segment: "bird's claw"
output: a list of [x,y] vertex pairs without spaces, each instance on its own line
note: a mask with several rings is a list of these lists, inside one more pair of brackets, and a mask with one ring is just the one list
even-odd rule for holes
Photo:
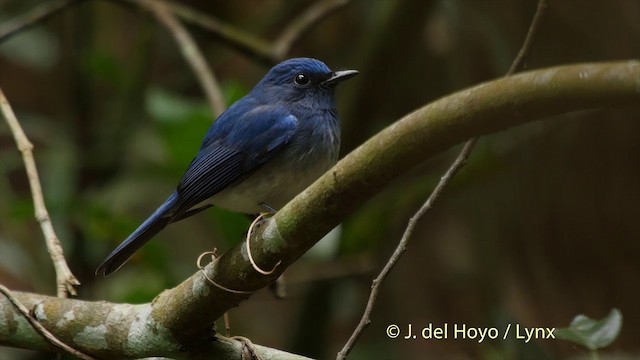
[[231,338],[234,339],[242,343],[243,345],[243,359],[244,359],[246,353],[247,357],[246,358],[249,358],[259,360],[263,360],[263,359],[257,352],[254,344],[248,338],[240,336],[235,336]]
[[255,225],[266,218],[266,216],[270,216],[274,214],[271,213],[260,213],[253,221],[250,226],[247,233],[246,240],[246,247],[249,260],[253,268],[259,273],[265,275],[271,275],[280,264],[281,263],[280,259],[274,266],[271,270],[264,270],[259,267],[254,260],[251,252],[250,243],[251,236]]

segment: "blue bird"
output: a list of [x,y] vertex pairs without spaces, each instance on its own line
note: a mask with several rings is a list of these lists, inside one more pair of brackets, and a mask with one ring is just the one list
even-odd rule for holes
[[337,162],[340,143],[340,122],[336,107],[334,89],[337,84],[358,74],[356,70],[332,71],[321,61],[309,58],[293,58],[274,66],[261,81],[244,97],[231,106],[215,121],[206,134],[199,150],[174,191],[159,208],[109,255],[96,272],[105,276],[117,270],[143,245],[169,224],[191,216],[211,206],[216,206],[240,213],[253,214],[266,211],[273,213],[283,206]]

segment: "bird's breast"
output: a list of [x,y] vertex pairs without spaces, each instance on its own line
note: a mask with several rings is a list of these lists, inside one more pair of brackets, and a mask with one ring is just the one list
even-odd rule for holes
[[[217,206],[236,212],[249,213],[256,213],[263,212],[270,207],[277,211],[329,169],[333,164],[328,158],[313,164],[307,164],[285,161],[286,157],[275,159],[260,168],[237,184],[222,191],[212,197],[210,202]],[[269,207],[261,206],[262,203]]]
[[251,213],[263,212],[267,209],[259,204],[265,204],[273,209],[278,210],[306,188],[335,164],[337,160],[339,148],[339,129],[333,129],[327,126],[314,129],[310,131],[301,131],[293,140],[271,159],[245,178],[235,184],[213,196],[209,202],[217,206],[236,212]]

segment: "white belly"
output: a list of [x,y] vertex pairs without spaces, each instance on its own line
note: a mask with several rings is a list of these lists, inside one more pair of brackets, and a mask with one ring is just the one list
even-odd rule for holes
[[[267,211],[270,207],[277,211],[308,186],[330,168],[332,164],[321,160],[318,164],[301,171],[282,171],[283,167],[276,164],[268,164],[261,168],[238,184],[220,192],[209,199],[208,203],[231,211],[252,214]],[[268,207],[259,205],[265,203]]]

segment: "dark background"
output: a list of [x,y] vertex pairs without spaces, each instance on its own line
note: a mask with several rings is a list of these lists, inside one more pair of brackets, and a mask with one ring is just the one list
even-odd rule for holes
[[[469,162],[431,212],[419,224],[405,255],[384,284],[371,324],[352,353],[352,359],[426,358],[457,359],[562,359],[588,355],[582,347],[559,341],[484,340],[414,341],[387,338],[384,331],[389,324],[425,326],[431,323],[503,328],[509,323],[533,327],[565,327],[579,313],[601,319],[613,308],[620,308],[625,320],[620,338],[599,355],[639,357],[640,277],[640,107],[630,109],[598,109],[572,113],[501,132],[481,139]],[[165,229],[117,273],[105,280],[92,275],[105,256],[160,204],[172,190],[198,148],[203,135],[213,118],[199,86],[170,34],[150,14],[109,1],[91,1],[72,8],[0,45],[0,84],[33,143],[48,207],[71,267],[82,283],[79,298],[123,302],[145,302],[195,272],[197,255],[216,246],[221,252],[242,239],[249,222],[244,216],[214,209]],[[523,40],[536,7],[536,1],[491,0],[383,1],[354,0],[313,27],[294,47],[289,55],[320,58],[334,69],[357,68],[362,74],[339,88],[337,96],[343,123],[343,155],[411,110],[449,93],[505,75]],[[259,293],[230,312],[233,333],[249,337],[256,343],[320,358],[333,358],[355,326],[365,306],[371,281],[394,249],[410,216],[420,206],[457,152],[458,147],[431,159],[401,178],[345,221],[341,233],[287,270],[288,298],[277,301],[267,290]],[[640,2],[634,0],[551,1],[526,66],[536,68],[571,63],[640,58]],[[54,276],[33,210],[21,159],[4,121],[0,128],[0,282],[12,288],[54,294]],[[313,1],[192,1],[182,2],[269,41]],[[240,53],[200,29],[190,28],[222,85],[228,104],[245,94],[269,69],[266,65]],[[17,16],[43,1],[0,0],[0,22]],[[0,348],[0,356],[35,358],[31,353]]]

